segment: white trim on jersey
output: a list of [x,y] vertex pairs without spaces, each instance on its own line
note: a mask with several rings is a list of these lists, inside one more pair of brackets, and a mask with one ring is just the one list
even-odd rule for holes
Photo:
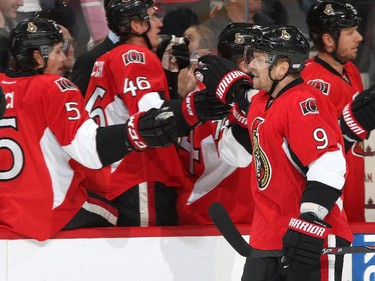
[[231,166],[238,167],[246,167],[250,164],[252,160],[252,156],[235,138],[232,133],[231,128],[225,128],[221,138],[218,145],[219,158]]
[[[335,281],[335,277],[336,275],[335,270],[336,255],[328,255],[327,260],[328,258],[328,264],[327,269],[328,273],[327,280],[330,281]],[[328,234],[327,239],[327,246],[330,247],[337,247],[337,245],[336,240],[337,236],[332,234]]]
[[204,167],[204,171],[195,183],[191,194],[186,204],[189,205],[199,199],[219,185],[222,181],[234,172],[238,168],[228,164],[219,158],[217,152],[215,143],[213,139],[212,134],[201,141],[202,154],[202,158],[205,164]]
[[146,111],[152,108],[160,108],[164,102],[165,101],[161,99],[159,93],[155,92],[151,92],[141,97],[141,98],[138,103],[139,112],[140,111]]
[[58,142],[55,136],[48,127],[46,129],[40,141],[40,146],[49,174],[51,178],[51,183],[53,191],[53,209],[61,205],[65,199],[68,190],[71,184],[74,174],[74,172],[70,166],[68,162],[71,158],[69,156],[62,148]]
[[336,151],[324,153],[321,157],[316,160],[309,165],[309,169],[307,173],[307,181],[315,181],[320,182],[327,185],[339,190],[342,190],[345,182],[346,164],[345,159],[341,150]]
[[140,222],[140,226],[144,227],[150,225],[149,219],[149,215],[148,190],[148,184],[147,182],[143,182],[139,184],[138,183],[139,198],[139,202]]
[[117,225],[117,221],[118,217],[112,214],[111,212],[99,205],[92,203],[86,201],[81,207],[89,212],[94,213],[104,218],[109,222],[115,226]]
[[93,119],[87,119],[78,129],[74,139],[69,145],[63,147],[63,148],[69,156],[83,165],[89,168],[94,169],[99,169],[103,167],[98,155],[97,149],[96,139],[96,135],[98,126]]
[[115,96],[113,101],[109,104],[107,105],[105,109],[105,113],[107,120],[107,125],[113,125],[124,124],[130,117],[129,111],[128,109],[121,98],[117,96]]

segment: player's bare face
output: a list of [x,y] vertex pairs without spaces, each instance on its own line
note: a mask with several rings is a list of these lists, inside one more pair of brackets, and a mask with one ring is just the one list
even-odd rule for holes
[[160,29],[163,25],[161,20],[160,18],[156,16],[156,13],[155,8],[152,7],[148,9],[148,12],[150,20],[150,25],[151,27],[147,34],[148,37],[150,41],[152,48],[156,48],[159,44],[159,39],[158,35],[160,31]]
[[59,43],[55,45],[54,45],[52,50],[49,55],[48,58],[47,66],[44,72],[46,74],[53,74],[62,75],[63,73],[64,61],[65,63],[66,58],[63,47],[63,43]]
[[358,31],[358,27],[352,27],[350,28],[346,28],[341,30],[339,39],[338,43],[338,47],[336,53],[339,58],[343,61],[350,61],[355,59],[357,55],[359,45],[363,38]]
[[17,9],[21,6],[23,6],[24,2],[23,0],[0,0],[0,11],[6,19],[16,19],[17,13]]
[[250,69],[251,67],[251,72],[254,76],[253,75],[253,80],[254,88],[260,90],[264,90],[268,91],[272,85],[272,81],[269,76],[269,68],[271,64],[270,61],[269,55],[265,53],[255,51],[253,54],[253,58],[249,65]]

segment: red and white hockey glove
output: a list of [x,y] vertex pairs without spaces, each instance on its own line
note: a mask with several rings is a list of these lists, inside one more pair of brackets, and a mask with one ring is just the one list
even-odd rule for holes
[[217,98],[222,102],[228,104],[232,103],[236,92],[240,90],[243,91],[252,88],[252,82],[250,77],[245,73],[239,70],[238,66],[233,62],[219,56],[211,55],[207,55],[199,58],[199,67],[195,69],[195,75],[198,80],[204,83],[206,87],[211,93],[215,93]]
[[215,95],[210,92],[206,89],[202,89],[204,90],[192,92],[187,95],[182,102],[182,113],[186,121],[190,127],[195,127],[198,123],[203,122],[210,120],[220,120],[229,115],[230,106],[223,103],[215,97]]
[[343,135],[350,139],[354,141],[361,141],[365,139],[368,135],[371,130],[375,129],[375,86],[372,87],[358,94],[353,101],[345,106],[342,114],[340,118],[340,125]]
[[307,270],[319,262],[324,243],[325,240],[329,232],[330,225],[326,222],[317,218],[314,213],[305,213],[296,218],[291,218],[289,224],[289,228],[282,239],[283,243],[283,255],[281,262],[285,269],[298,270]]
[[247,128],[247,123],[248,125],[247,118],[247,117],[243,111],[242,111],[237,103],[233,103],[231,106],[231,109],[230,114],[228,119],[230,124],[236,123],[242,127],[245,128]]
[[127,135],[126,145],[129,149],[137,151],[143,151],[150,147],[165,147],[174,143],[177,139],[176,120],[172,111],[167,106],[160,109],[153,108],[145,112],[139,112],[131,116],[129,120],[125,123]]

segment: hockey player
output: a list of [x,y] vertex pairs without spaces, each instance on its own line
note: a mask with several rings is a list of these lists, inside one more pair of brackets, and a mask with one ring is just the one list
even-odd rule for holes
[[49,20],[32,18],[19,23],[10,33],[10,71],[0,74],[0,82],[6,97],[6,109],[4,117],[0,121],[0,190],[1,211],[0,216],[0,227],[30,238],[44,240],[52,237],[61,229],[68,229],[80,227],[107,226],[117,225],[117,210],[104,202],[88,196],[81,183],[83,176],[81,172],[74,169],[74,160],[91,169],[98,169],[121,159],[131,151],[152,146],[160,147],[170,145],[176,140],[175,119],[172,112],[164,109],[152,109],[147,112],[139,112],[131,116],[128,122],[104,128],[99,127],[87,114],[81,94],[75,85],[67,79],[57,75],[45,74],[55,70],[66,58],[63,49],[63,39],[61,30],[56,23]]
[[[211,95],[211,102],[207,100],[210,96],[206,94],[198,93],[182,104],[177,100],[170,100],[167,80],[160,61],[152,51],[159,45],[159,39],[158,34],[162,25],[161,21],[156,15],[154,4],[152,0],[131,0],[127,1],[111,0],[107,9],[107,17],[109,28],[120,37],[120,45],[103,55],[96,61],[85,98],[86,102],[86,108],[92,117],[102,126],[124,123],[132,114],[152,108],[159,108],[165,105],[169,105],[175,109],[179,120],[183,120],[181,112],[189,119],[188,123],[194,124],[207,118],[211,118],[210,110],[221,107],[225,109],[228,105],[221,104]],[[163,225],[177,225],[176,196],[178,191],[189,183],[175,146],[165,148],[150,149],[141,154],[136,152],[132,153],[125,158],[111,166],[110,177],[103,176],[108,180],[96,181],[99,185],[107,185],[107,192],[100,194],[113,201],[120,211],[119,225],[134,225],[138,226]],[[183,126],[178,126],[179,135],[186,134],[189,124]],[[206,116],[194,114],[200,108],[204,108],[203,112]],[[227,108],[223,116],[219,114],[220,118],[228,114]],[[141,146],[137,150],[144,150]]]
[[[235,223],[251,223],[253,212],[253,206],[250,188],[250,167],[240,168],[229,165],[220,158],[217,150],[217,146],[224,128],[234,122],[246,127],[246,115],[241,110],[236,102],[233,106],[230,116],[221,120],[210,121],[200,124],[190,131],[189,136],[182,138],[179,151],[182,160],[194,183],[192,189],[185,188],[178,196],[178,211],[180,224],[184,225],[213,224],[208,212],[211,204],[215,202],[221,202],[228,212]],[[258,27],[248,23],[231,23],[223,30],[218,39],[217,49],[219,55],[232,61],[243,71],[247,71],[247,67],[244,62],[243,54],[246,45],[250,43],[255,34],[260,31]],[[241,103],[245,111],[248,105],[247,97],[243,96],[239,98],[238,103]],[[250,89],[249,93],[255,91]]]
[[[343,258],[336,256],[334,260],[321,257],[322,246],[348,246],[353,237],[342,209],[342,190],[345,180],[346,168],[341,131],[338,125],[334,106],[315,88],[303,82],[300,75],[309,53],[309,44],[300,31],[292,26],[275,26],[263,30],[245,51],[254,76],[253,81],[254,88],[262,90],[252,98],[247,117],[248,131],[235,124],[226,130],[219,144],[220,156],[233,165],[247,166],[250,162],[254,172],[251,181],[252,196],[255,204],[250,243],[257,257],[249,256],[246,261],[242,281],[253,280],[294,280],[341,280],[343,263]],[[229,101],[234,94],[239,94],[248,87],[248,78],[233,68],[229,62],[217,57],[207,56],[199,60],[206,66],[196,70],[196,76],[200,77],[210,91],[216,92],[217,97],[223,101]],[[270,257],[268,250],[282,250],[282,257]]]
[[[363,38],[358,31],[358,26],[361,20],[357,12],[353,6],[344,2],[332,1],[317,1],[310,9],[307,15],[306,21],[309,29],[310,37],[318,51],[318,55],[308,60],[302,76],[306,82],[318,88],[336,106],[336,116],[338,120],[346,104],[352,101],[355,95],[363,91],[363,87],[359,69],[351,62],[356,58],[359,45]],[[358,222],[365,222],[364,212],[365,208],[364,167],[364,146],[362,141],[351,142],[347,149],[346,159],[348,164],[348,174],[346,180],[344,191],[344,207],[349,221]]]

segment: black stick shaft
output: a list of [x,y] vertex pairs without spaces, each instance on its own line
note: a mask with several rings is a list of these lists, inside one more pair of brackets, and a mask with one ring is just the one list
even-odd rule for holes
[[[211,218],[215,225],[223,236],[227,241],[241,256],[248,257],[248,256],[255,257],[281,257],[282,255],[281,250],[259,251],[253,248],[247,243],[238,230],[224,207],[221,203],[216,202],[211,205],[209,210],[209,214]],[[349,254],[364,253],[375,253],[375,244],[370,246],[360,246],[338,247],[330,247],[322,249],[322,255],[326,255],[330,254],[337,255]]]

